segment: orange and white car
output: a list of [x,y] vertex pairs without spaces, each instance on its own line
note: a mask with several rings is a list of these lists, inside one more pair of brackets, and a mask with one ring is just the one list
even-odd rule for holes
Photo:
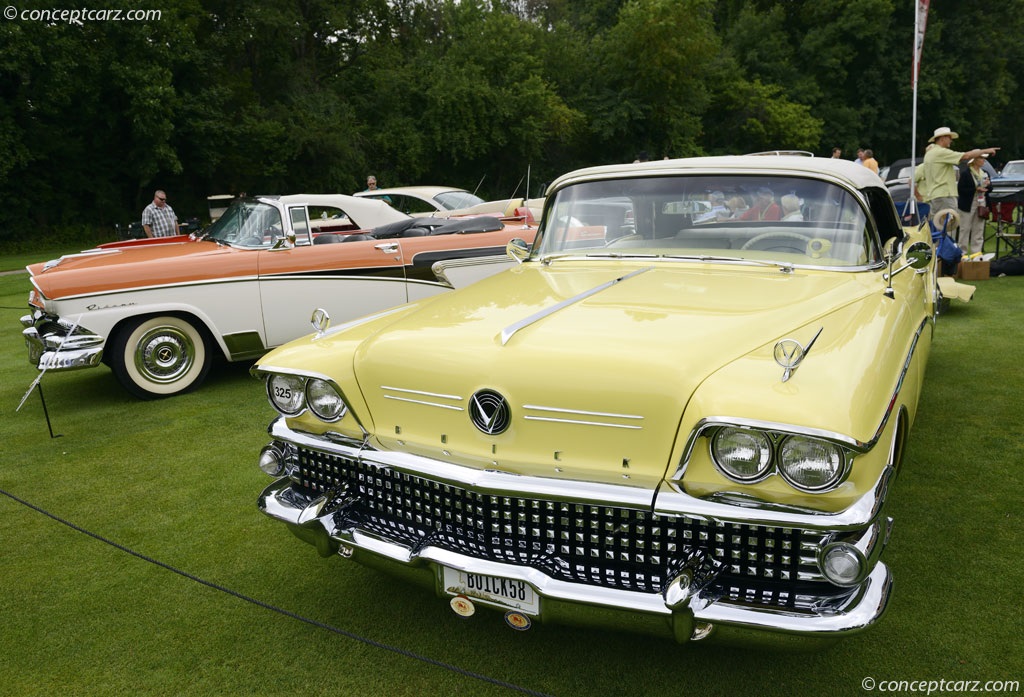
[[[318,307],[340,322],[447,291],[500,269],[507,242],[515,237],[532,239],[535,230],[524,222],[488,217],[441,219],[412,218],[379,201],[342,195],[263,196],[238,200],[206,231],[193,235],[114,243],[28,267],[33,288],[28,299],[31,313],[21,318],[30,361],[40,370],[59,371],[87,368],[106,363],[126,389],[144,400],[172,395],[196,388],[206,376],[216,353],[230,361],[253,360],[271,348],[310,332],[311,312]],[[449,273],[433,268],[438,261],[453,265]]]

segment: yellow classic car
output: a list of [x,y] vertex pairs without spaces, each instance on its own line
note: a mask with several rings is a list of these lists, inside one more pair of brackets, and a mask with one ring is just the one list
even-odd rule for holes
[[889,596],[892,572],[880,559],[892,526],[884,505],[901,462],[918,403],[939,297],[929,228],[903,228],[882,180],[858,164],[819,158],[738,156],[650,162],[583,169],[551,183],[539,231],[532,246],[512,240],[507,250],[520,264],[460,290],[331,327],[325,312],[315,314],[316,333],[273,350],[254,366],[277,413],[258,465],[275,479],[259,497],[259,508],[319,551],[382,569],[431,588],[461,616],[496,609],[515,630],[550,622],[622,628],[686,641],[780,638],[789,643],[816,645],[866,629],[881,617]]

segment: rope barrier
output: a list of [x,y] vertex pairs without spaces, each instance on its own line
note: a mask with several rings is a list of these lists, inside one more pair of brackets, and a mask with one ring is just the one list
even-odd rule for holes
[[1,488],[0,494],[23,506],[49,518],[58,523],[132,556],[183,577],[189,580],[259,607],[364,644],[430,665],[454,673],[524,694],[540,697],[551,697],[547,694],[491,677],[407,650],[377,641],[298,614],[246,595],[216,583],[201,578],[153,558],[135,551],[123,545],[84,528],[58,516]]

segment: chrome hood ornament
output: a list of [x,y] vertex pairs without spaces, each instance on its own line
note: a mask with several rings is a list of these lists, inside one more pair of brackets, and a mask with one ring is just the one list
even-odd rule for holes
[[820,327],[818,331],[806,346],[801,345],[798,341],[791,339],[780,340],[774,347],[774,359],[778,365],[784,368],[782,382],[788,381],[792,374],[802,362],[824,329]]
[[321,308],[316,308],[312,314],[311,319],[311,324],[316,333],[316,338],[322,337],[330,327],[330,317],[327,311]]

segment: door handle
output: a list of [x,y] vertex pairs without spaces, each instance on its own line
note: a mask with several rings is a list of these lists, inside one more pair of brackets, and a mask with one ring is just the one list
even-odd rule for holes
[[388,254],[397,253],[399,249],[398,243],[382,243],[374,246],[375,248],[383,252]]

